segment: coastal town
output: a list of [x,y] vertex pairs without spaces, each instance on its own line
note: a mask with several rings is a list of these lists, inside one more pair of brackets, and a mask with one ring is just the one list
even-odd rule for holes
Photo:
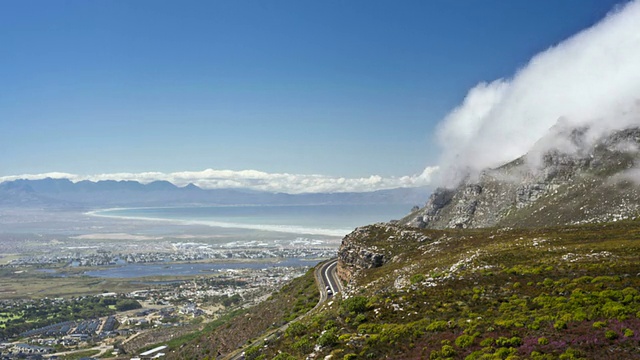
[[[46,235],[13,233],[0,235],[0,244],[4,250],[0,258],[0,359],[30,359],[51,358],[55,359],[120,357],[125,358],[141,357],[151,347],[183,335],[197,332],[207,325],[233,313],[249,308],[267,298],[292,279],[302,275],[321,260],[335,256],[337,239],[282,235],[257,240],[227,239],[223,243],[213,236],[168,236],[152,241],[146,238],[140,240],[136,234]],[[155,351],[152,356],[158,356],[162,351]]]
[[266,299],[292,279],[301,276],[323,259],[334,257],[341,238],[334,236],[280,233],[249,233],[243,230],[231,229],[212,234],[209,228],[171,226],[163,228],[160,235],[154,224],[120,221],[98,218],[66,218],[67,214],[46,215],[52,222],[46,232],[38,233],[32,229],[27,216],[15,221],[15,213],[0,217],[5,232],[0,235],[0,359],[12,359],[147,358],[161,356],[162,350],[151,351],[174,339],[201,331]]
[[[192,280],[161,282],[145,285],[143,289],[125,293],[112,292],[74,298],[0,300],[3,309],[0,313],[0,359],[22,359],[63,358],[69,354],[79,353],[93,356],[140,355],[145,348],[170,334],[168,339],[179,334],[193,332],[205,324],[215,320],[234,310],[250,307],[263,300],[290,280],[307,272],[308,267],[275,267],[259,269],[242,269],[221,271],[213,275],[196,277]],[[59,315],[65,309],[71,309],[71,318],[76,310],[76,319],[48,323],[43,326],[31,328],[21,319],[28,320],[30,315],[39,316],[40,312]],[[92,317],[91,312],[105,315]]]
[[35,254],[26,254],[7,261],[3,266],[16,267],[27,265],[43,266],[56,265],[75,267],[88,267],[121,265],[129,263],[151,263],[188,262],[212,260],[249,260],[294,258],[301,259],[327,258],[332,256],[335,252],[336,247],[319,242],[292,241],[293,245],[272,244],[257,242],[232,243],[216,246],[207,243],[187,242],[162,243],[144,247],[139,246],[122,251],[122,246],[118,249],[117,244],[113,244],[79,248],[75,247],[62,248],[54,252],[43,252]]

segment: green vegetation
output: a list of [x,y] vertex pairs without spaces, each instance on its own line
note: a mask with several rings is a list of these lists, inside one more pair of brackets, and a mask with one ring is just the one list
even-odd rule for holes
[[0,315],[0,338],[5,337],[9,338],[17,335],[25,331],[65,321],[89,319],[111,315],[117,313],[113,306],[120,311],[139,308],[142,306],[136,300],[121,298],[104,298],[89,296],[65,300],[42,299],[35,302],[25,302],[18,306],[15,306],[10,309],[5,309]]
[[[577,359],[638,356],[640,316],[640,279],[636,275],[640,266],[640,222],[624,221],[619,223],[552,228],[547,229],[420,230],[408,236],[406,229],[378,225],[369,227],[367,235],[360,242],[384,252],[386,257],[403,256],[402,261],[392,261],[378,268],[362,270],[353,292],[343,299],[339,294],[327,305],[289,328],[283,336],[261,348],[258,355],[268,359],[277,356],[279,351],[303,359],[318,345],[317,358],[336,353],[342,358],[491,359]],[[430,239],[424,242],[415,240],[420,237]],[[404,277],[406,285],[397,286]]]
[[[106,289],[123,293],[139,290],[139,285],[135,281],[149,281],[160,280],[156,276],[142,279],[100,279],[79,275],[88,268],[56,269],[60,271],[74,271],[78,273],[64,273],[69,276],[55,276],[40,271],[36,266],[24,266],[19,273],[10,267],[0,268],[0,289],[2,289],[2,299],[20,299],[67,298],[101,294]],[[178,280],[185,279],[185,277],[168,277],[161,280]]]
[[137,309],[142,308],[141,304],[137,301],[132,299],[118,299],[115,304],[113,304],[118,311],[125,311]]
[[354,296],[356,297],[349,298],[343,301],[341,306],[345,310],[352,313],[357,313],[359,314],[365,312],[367,309],[368,298],[361,296]]

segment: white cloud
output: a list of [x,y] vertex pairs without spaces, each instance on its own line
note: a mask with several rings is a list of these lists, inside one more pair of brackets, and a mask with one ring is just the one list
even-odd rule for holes
[[107,180],[131,180],[146,183],[158,180],[168,181],[178,186],[185,186],[191,183],[205,189],[236,188],[242,188],[272,192],[297,193],[342,192],[357,192],[372,191],[395,188],[401,188],[427,186],[431,183],[433,176],[437,171],[438,167],[427,167],[421,174],[409,176],[385,178],[377,175],[359,178],[347,178],[316,175],[278,173],[270,173],[254,170],[243,170],[239,171],[207,169],[202,171],[189,171],[169,173],[156,172],[99,174],[91,175],[80,175],[65,173],[28,174],[0,177],[0,182],[22,179],[43,179],[48,177],[59,179],[65,178],[75,182],[86,180],[94,181]]
[[437,138],[443,152],[439,166],[444,170],[440,182],[445,183],[460,178],[461,173],[473,173],[486,168],[498,166],[527,153],[547,132],[561,118],[568,127],[591,126],[592,138],[604,132],[640,124],[639,112],[640,86],[640,0],[636,0],[610,14],[596,25],[535,56],[510,79],[501,79],[488,83],[481,83],[469,91],[463,103],[444,118],[438,129]]

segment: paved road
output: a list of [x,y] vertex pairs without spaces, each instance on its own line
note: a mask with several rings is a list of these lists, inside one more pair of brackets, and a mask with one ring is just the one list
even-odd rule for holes
[[[337,259],[331,259],[317,266],[314,273],[316,282],[320,293],[320,299],[318,303],[310,312],[317,308],[329,298],[327,287],[335,294],[342,291],[342,286],[337,277],[336,271],[337,267]],[[284,333],[290,324],[299,320],[309,313],[302,315],[277,329],[270,332],[265,336],[265,342],[269,342],[277,338]],[[220,359],[237,360],[244,359],[244,349],[240,349],[225,356]]]
[[326,262],[319,267],[319,269],[321,276],[323,288],[321,291],[321,299],[320,303],[324,301],[326,297],[323,300],[323,292],[326,296],[330,288],[332,294],[336,294],[342,290],[341,285],[336,273],[337,265],[337,259],[333,259]]

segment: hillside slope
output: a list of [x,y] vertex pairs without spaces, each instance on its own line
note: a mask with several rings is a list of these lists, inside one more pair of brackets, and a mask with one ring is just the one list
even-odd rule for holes
[[[185,341],[176,341],[171,344],[170,350],[167,354],[167,359],[217,359],[219,354],[228,354],[242,346],[258,339],[264,338],[263,333],[277,329],[283,324],[312,309],[317,303],[319,299],[319,294],[314,278],[314,272],[311,270],[303,276],[293,280],[266,300],[254,307],[241,311],[239,315],[217,326],[212,330],[208,330],[185,337]],[[190,338],[194,339],[186,342]]]
[[361,228],[345,238],[339,254],[341,273],[348,286],[346,291],[302,322],[297,332],[286,335],[263,350],[264,359],[272,359],[280,350],[298,359],[308,358],[322,359],[329,355],[334,359],[481,359],[551,359],[562,358],[615,359],[640,359],[640,321],[640,222],[622,221],[617,223],[528,230],[484,229],[472,230],[413,230],[393,225],[374,225]]
[[[339,253],[340,272],[347,289],[287,328],[285,332],[264,342],[265,334],[255,330],[267,328],[267,324],[252,326],[252,319],[259,316],[274,319],[292,319],[293,307],[282,306],[292,294],[291,289],[275,294],[271,300],[192,342],[170,352],[169,358],[212,358],[216,350],[224,354],[240,344],[239,339],[254,339],[251,347],[246,349],[246,359],[570,359],[640,359],[640,221],[625,220],[614,223],[581,225],[534,229],[412,229],[390,224],[378,224],[360,228],[345,238]],[[237,339],[230,344],[219,341],[232,338]]]

